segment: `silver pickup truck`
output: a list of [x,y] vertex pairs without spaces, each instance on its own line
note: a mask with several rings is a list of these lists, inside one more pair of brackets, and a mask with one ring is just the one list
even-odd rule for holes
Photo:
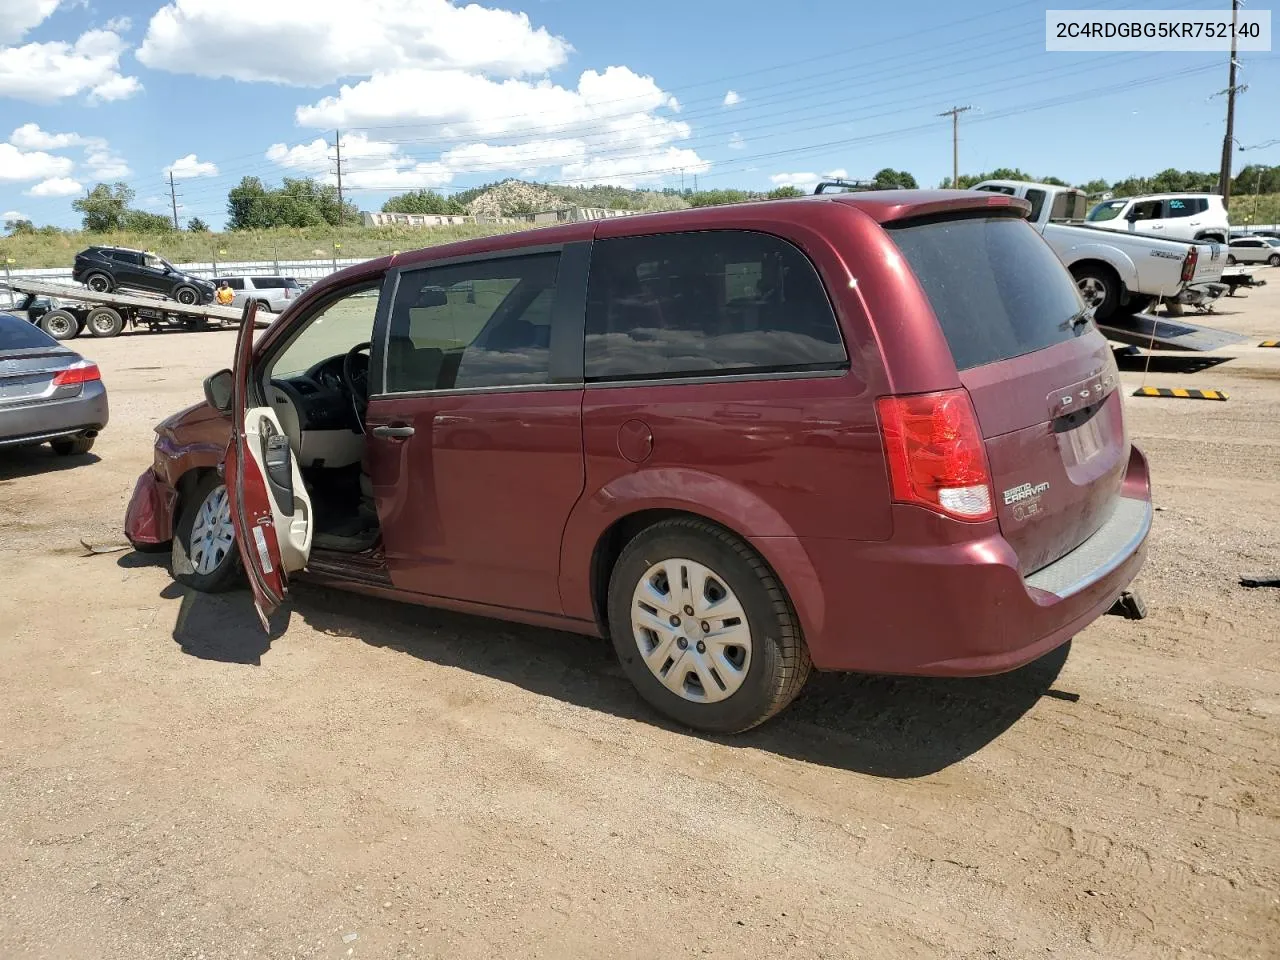
[[1067,187],[1016,180],[988,180],[973,186],[974,190],[1001,193],[1027,200],[1032,206],[1029,219],[1072,273],[1086,302],[1095,308],[1095,318],[1102,323],[1115,314],[1143,312],[1159,299],[1177,304],[1187,288],[1218,282],[1226,265],[1226,249],[1219,244],[1172,240],[1117,232],[1089,226],[1079,222],[1086,212],[1087,200],[1084,192]]

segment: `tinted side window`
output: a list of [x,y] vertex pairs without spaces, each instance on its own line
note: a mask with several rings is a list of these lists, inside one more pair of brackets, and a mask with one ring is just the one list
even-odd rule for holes
[[773,236],[743,231],[709,231],[597,241],[592,255],[586,323],[585,376],[590,381],[839,369],[847,358],[834,313],[814,267],[796,247]]
[[541,254],[406,271],[401,277],[392,315],[387,354],[387,392],[405,392],[507,385],[532,385],[550,383],[551,306],[554,300],[559,254]]
[[253,286],[257,289],[281,289],[285,288],[287,284],[283,278],[275,277],[254,277],[252,280]]
[[119,262],[128,264],[139,265],[143,264],[143,254],[126,251],[115,250],[117,251],[104,251],[111,258]]
[[1170,218],[1178,218],[1190,216],[1196,211],[1196,201],[1193,199],[1179,199],[1175,198],[1167,201],[1167,208],[1166,216]]
[[244,279],[240,278],[225,278],[226,282],[231,289],[236,290],[242,290],[245,288]]

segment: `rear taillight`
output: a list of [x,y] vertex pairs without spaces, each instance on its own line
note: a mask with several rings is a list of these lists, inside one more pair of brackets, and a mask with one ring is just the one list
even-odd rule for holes
[[953,518],[969,521],[982,521],[994,518],[991,477],[983,441],[971,401],[965,389],[958,389],[920,395],[883,397],[877,405],[889,467],[894,501],[919,505]]
[[284,289],[284,295],[285,299],[290,299],[293,297],[294,293],[293,289],[286,286]]
[[58,372],[53,378],[52,382],[55,387],[75,385],[101,380],[100,370],[96,364],[86,361],[81,361]]
[[1181,279],[1183,283],[1188,283],[1193,279],[1198,260],[1198,247],[1192,246],[1189,250],[1183,264]]

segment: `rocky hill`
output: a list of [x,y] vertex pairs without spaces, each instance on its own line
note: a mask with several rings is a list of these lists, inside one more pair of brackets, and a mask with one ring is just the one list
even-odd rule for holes
[[490,217],[523,215],[564,206],[566,202],[554,193],[542,186],[512,179],[493,186],[467,203],[467,212],[473,216]]
[[569,206],[599,207],[648,211],[680,209],[690,206],[688,202],[674,191],[649,191],[610,186],[592,186],[588,187],[544,185],[511,179],[457,194],[456,199],[465,206],[467,213],[483,217],[516,216]]

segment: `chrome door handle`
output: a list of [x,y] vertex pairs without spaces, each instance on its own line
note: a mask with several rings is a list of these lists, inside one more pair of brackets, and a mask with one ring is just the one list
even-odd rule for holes
[[371,432],[374,436],[390,438],[406,438],[414,435],[415,431],[414,426],[404,425],[380,425],[372,428]]

